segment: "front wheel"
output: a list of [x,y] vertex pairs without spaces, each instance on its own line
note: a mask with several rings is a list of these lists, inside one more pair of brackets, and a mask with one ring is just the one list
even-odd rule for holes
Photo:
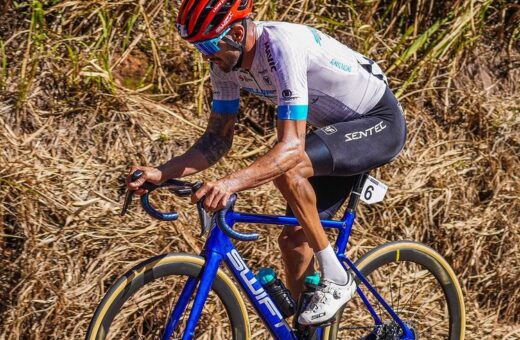
[[[155,257],[141,263],[130,270],[113,284],[97,308],[88,328],[86,340],[117,339],[157,339],[161,337],[169,317],[186,282],[198,278],[205,261],[202,257],[185,254],[168,254]],[[241,340],[250,338],[250,331],[247,310],[239,292],[231,280],[223,271],[219,269],[195,331],[195,339],[213,339],[217,338]],[[189,303],[173,335],[174,339],[181,338],[184,326],[188,318],[191,307]]]
[[[464,339],[465,323],[465,314],[463,296],[459,283],[453,271],[446,261],[434,250],[422,244],[408,241],[399,241],[382,245],[373,249],[358,260],[355,265],[391,307],[414,333],[415,338],[460,340]],[[382,322],[377,325],[359,295],[352,299],[337,315],[335,323],[325,330],[325,339],[401,339],[401,329],[365,287],[360,286]]]

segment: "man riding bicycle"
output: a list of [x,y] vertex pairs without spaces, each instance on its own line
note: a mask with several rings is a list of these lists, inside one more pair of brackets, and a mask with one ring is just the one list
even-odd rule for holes
[[[252,0],[184,0],[179,10],[177,23],[181,36],[195,46],[210,64],[213,93],[212,110],[206,130],[199,140],[183,154],[157,167],[132,167],[131,173],[138,169],[143,170],[145,174],[135,182],[130,182],[130,174],[127,180],[129,188],[139,194],[146,193],[141,186],[147,181],[158,184],[168,179],[191,175],[211,167],[231,149],[239,105],[240,89],[255,94],[265,101],[277,106],[277,142],[271,150],[247,167],[215,181],[205,183],[191,198],[194,203],[203,198],[206,209],[213,211],[224,208],[231,194],[272,181],[287,201],[287,214],[296,216],[302,227],[285,227],[278,239],[284,263],[288,287],[295,298],[299,297],[305,276],[313,271],[315,255],[321,272],[321,282],[311,301],[298,320],[303,325],[318,324],[328,321],[354,294],[356,285],[352,276],[346,272],[336,257],[319,220],[331,218],[344,202],[351,190],[351,176],[380,166],[392,160],[401,150],[405,142],[406,124],[399,104],[389,88],[386,77],[376,63],[314,28],[302,25],[279,22],[255,22],[249,18],[252,11]],[[306,121],[317,129],[306,135]]]

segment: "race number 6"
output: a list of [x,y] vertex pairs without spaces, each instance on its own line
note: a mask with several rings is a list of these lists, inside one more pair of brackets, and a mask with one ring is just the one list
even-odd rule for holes
[[372,199],[374,187],[372,185],[368,185],[364,193],[364,196],[365,200],[370,201],[371,197]]
[[388,187],[383,183],[370,176],[369,175],[364,185],[361,193],[361,197],[360,197],[362,201],[368,204],[372,204],[377,203],[383,201],[385,195],[387,191]]

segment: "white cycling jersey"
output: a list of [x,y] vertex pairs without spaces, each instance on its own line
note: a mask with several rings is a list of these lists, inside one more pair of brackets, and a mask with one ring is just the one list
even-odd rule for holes
[[250,71],[240,69],[226,74],[215,65],[211,65],[211,81],[213,89],[213,112],[225,114],[234,114],[238,112],[239,106],[240,89],[255,94],[265,101],[277,105],[277,115],[279,119],[308,120],[310,124],[320,127],[356,118],[364,114],[374,107],[384,94],[387,83],[386,77],[376,63],[351,49],[329,36],[313,28],[304,25],[279,22],[255,22],[257,39],[256,50]]

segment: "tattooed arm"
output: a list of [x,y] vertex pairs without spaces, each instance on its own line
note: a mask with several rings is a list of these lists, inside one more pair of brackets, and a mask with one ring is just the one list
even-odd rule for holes
[[[204,204],[207,209],[212,210],[217,210],[223,208],[228,200],[231,194],[243,190],[255,187],[273,180],[290,170],[299,166],[301,162],[305,162],[306,156],[304,149],[305,141],[305,133],[306,121],[279,120],[277,124],[278,142],[271,150],[247,167],[221,179],[214,182],[205,182],[203,186],[196,192],[192,196],[192,203],[198,202],[203,196],[205,197]],[[305,167],[306,171],[312,171],[311,167]],[[308,173],[305,177],[308,177],[313,174]]]
[[233,139],[234,127],[236,120],[236,115],[228,115],[213,113],[212,112],[205,132],[195,144],[182,155],[174,158],[159,167],[163,174],[164,179],[181,177],[191,175],[206,169],[218,162],[231,148]]

